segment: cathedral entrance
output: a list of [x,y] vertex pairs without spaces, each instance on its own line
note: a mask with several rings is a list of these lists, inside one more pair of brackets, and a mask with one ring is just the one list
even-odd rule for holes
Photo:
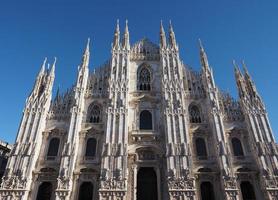
[[92,200],[93,198],[93,184],[90,182],[83,182],[80,187],[79,194],[79,198],[77,199],[82,200]]
[[255,194],[254,191],[252,184],[248,181],[243,181],[240,185],[242,196],[243,200],[256,200]]
[[157,182],[157,178],[156,173],[152,167],[143,167],[139,169],[137,176],[137,192],[136,197],[137,195],[137,200],[156,200],[158,199]]
[[43,182],[39,187],[36,200],[49,200],[51,199],[52,189],[52,184],[49,182]]
[[213,185],[209,182],[202,182],[200,188],[201,186],[201,200],[215,200],[214,195]]

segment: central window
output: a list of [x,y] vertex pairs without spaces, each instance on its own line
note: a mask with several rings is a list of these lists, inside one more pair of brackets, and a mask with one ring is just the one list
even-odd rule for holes
[[151,90],[151,74],[149,68],[148,68],[144,66],[145,67],[140,68],[138,72],[137,89],[143,91],[147,91]]
[[152,116],[151,112],[147,110],[143,110],[140,114],[140,130],[152,130]]

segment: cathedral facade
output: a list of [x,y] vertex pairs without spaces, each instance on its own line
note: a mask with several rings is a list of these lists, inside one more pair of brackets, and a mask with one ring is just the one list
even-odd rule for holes
[[89,60],[90,56],[89,41],[85,49],[78,71],[76,84],[61,95],[59,91],[52,99],[52,91],[55,74],[56,58],[50,69],[46,69],[46,59],[43,63],[31,93],[27,99],[17,136],[0,188],[0,199],[7,200],[151,200],[278,200],[278,147],[275,141],[268,118],[265,106],[243,62],[244,73],[234,62],[236,82],[240,99],[235,100],[228,94],[220,91],[215,83],[205,50],[200,41],[200,58],[201,68],[200,72],[194,71],[182,62],[172,25],[170,23],[168,40],[161,22],[159,46],[144,38],[131,46],[129,40],[129,32],[127,22],[122,37],[118,22],[117,24],[111,49],[111,59],[93,72],[89,73]]

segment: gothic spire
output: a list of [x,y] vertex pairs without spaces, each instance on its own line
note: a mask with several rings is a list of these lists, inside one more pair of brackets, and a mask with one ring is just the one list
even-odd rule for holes
[[246,96],[247,92],[246,94],[245,84],[243,78],[243,77],[239,68],[234,59],[233,62],[235,74],[235,77],[237,85],[239,96],[239,97],[243,97]]
[[55,71],[55,67],[57,59],[55,56],[53,64],[50,71],[50,76],[53,76],[54,78]]
[[114,35],[113,48],[118,48],[120,45],[120,31],[119,24],[119,20],[117,20],[117,23]]
[[249,91],[249,95],[253,97],[258,96],[259,96],[256,89],[255,84],[253,82],[251,77],[249,73],[246,65],[244,61],[242,61],[242,63],[244,71],[244,76],[247,87]]
[[83,54],[81,68],[84,67],[88,67],[89,63],[90,51],[90,38],[88,38],[87,42],[86,47]]
[[202,44],[201,40],[199,39],[200,54],[200,58],[203,69],[207,70],[209,67],[209,65],[207,55]]
[[176,51],[178,49],[175,37],[175,33],[174,33],[171,21],[170,20],[169,33],[169,39],[170,47],[174,48]]
[[240,70],[238,66],[235,61],[236,60],[233,60],[233,64],[235,73],[236,79],[242,78],[242,75]]
[[166,48],[166,38],[164,29],[163,24],[161,19],[160,26],[160,47],[162,48]]
[[40,70],[39,75],[42,75],[45,71],[45,66],[47,61],[47,57],[45,57],[45,58],[42,65]]
[[130,49],[129,35],[128,24],[128,20],[126,20],[125,30],[124,34],[123,43],[123,47],[127,49]]

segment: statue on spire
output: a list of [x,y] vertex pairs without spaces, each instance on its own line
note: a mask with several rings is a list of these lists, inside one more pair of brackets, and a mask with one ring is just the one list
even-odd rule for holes
[[204,70],[207,70],[209,67],[208,59],[206,53],[202,44],[201,39],[199,39],[200,56],[201,64]]
[[167,46],[166,42],[166,38],[164,29],[163,24],[161,19],[160,26],[160,47],[162,48],[166,48],[166,44]]
[[124,34],[123,43],[123,48],[126,48],[128,51],[130,48],[129,35],[128,24],[128,20],[126,20],[125,30]]
[[178,47],[176,42],[175,33],[174,33],[171,21],[170,20],[169,35],[169,39],[170,47],[176,49],[174,50],[178,50]]
[[90,51],[90,38],[88,38],[87,42],[86,47],[83,54],[81,68],[86,67],[88,67],[89,63]]
[[117,20],[116,30],[115,31],[114,35],[113,48],[118,48],[120,45],[120,31],[119,24],[119,20]]

